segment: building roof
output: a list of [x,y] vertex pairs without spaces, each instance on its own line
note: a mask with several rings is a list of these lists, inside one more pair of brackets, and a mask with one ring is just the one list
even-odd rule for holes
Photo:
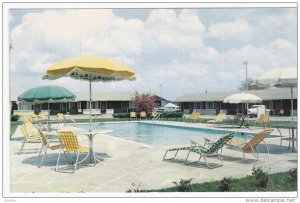
[[[175,102],[197,102],[206,101],[210,102],[215,101],[222,101],[228,96],[235,93],[239,93],[241,91],[236,91],[232,92],[219,92],[201,93],[197,93],[185,94],[175,100]],[[249,90],[248,93],[250,93],[260,97],[265,101],[270,100],[277,100],[290,99],[291,97],[291,92],[290,88],[273,88],[275,89],[254,90]],[[296,98],[298,97],[298,93],[297,88],[293,88],[293,97]]]
[[[95,101],[131,101],[134,96],[134,94],[129,92],[92,92],[92,100]],[[75,101],[89,101],[90,95],[89,97],[89,92],[75,92],[73,93],[77,96],[76,97]],[[17,101],[18,96],[22,93],[11,91],[10,94],[10,101]],[[157,100],[160,100],[160,97],[156,95]],[[163,99],[164,101],[168,101],[164,98]]]
[[[129,92],[92,92],[92,100],[95,101],[131,101],[133,94]],[[89,93],[90,92],[77,92],[75,93],[76,97],[76,101],[89,101],[90,98]]]

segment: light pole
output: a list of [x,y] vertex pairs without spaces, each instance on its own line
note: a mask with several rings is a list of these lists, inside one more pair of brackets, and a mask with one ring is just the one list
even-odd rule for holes
[[247,68],[248,62],[246,61],[244,61],[243,64],[244,65],[246,66],[246,93],[248,90],[248,74],[247,71],[248,73]]
[[160,86],[160,90],[161,100],[161,108],[162,106],[162,89],[163,85],[162,84],[158,85]]
[[[248,72],[247,67],[248,63],[249,62],[245,61],[244,60],[243,65],[247,66],[246,67],[246,92],[248,92]],[[246,103],[246,115],[248,112],[248,103]]]

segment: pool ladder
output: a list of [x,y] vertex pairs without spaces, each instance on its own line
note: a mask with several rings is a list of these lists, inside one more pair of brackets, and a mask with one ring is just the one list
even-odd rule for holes
[[156,123],[157,119],[158,120],[162,123],[163,123],[163,114],[161,113],[159,113],[152,118],[152,123]]

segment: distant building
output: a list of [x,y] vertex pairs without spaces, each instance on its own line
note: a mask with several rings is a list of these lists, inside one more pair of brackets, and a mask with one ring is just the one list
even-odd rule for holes
[[[198,111],[203,114],[207,114],[214,115],[220,112],[220,110],[225,110],[229,114],[235,114],[238,112],[246,112],[245,104],[233,104],[223,103],[223,100],[228,96],[235,93],[238,93],[238,91],[234,92],[216,92],[188,94],[185,94],[181,96],[174,101],[178,103],[182,111],[186,113],[190,113],[193,111]],[[247,92],[256,95],[262,98],[263,101],[262,104],[266,105],[266,108],[271,110],[271,115],[278,115],[281,109],[285,115],[290,115],[291,105],[291,90],[288,88],[279,88],[277,89],[254,90],[250,90]],[[297,101],[298,95],[297,88],[294,88],[293,91],[294,98],[293,105],[295,112],[297,112]],[[248,105],[251,107],[252,103]]]
[[[133,108],[131,101],[133,97],[133,93],[127,92],[92,92],[92,109],[99,109],[102,113],[106,113],[107,109],[112,110],[121,110],[126,111],[129,109]],[[57,110],[63,112],[68,112],[72,110],[78,110],[82,111],[90,109],[90,96],[88,92],[78,92],[74,93],[76,97],[75,101],[71,102],[62,103],[52,103],[49,108],[52,110]],[[20,111],[33,110],[36,114],[42,110],[48,110],[48,104],[35,104],[37,105],[29,104],[24,104],[17,102],[17,97],[21,94],[11,92],[10,98],[12,111]],[[161,99],[159,96],[155,95],[156,99],[157,106],[161,106],[161,101],[168,102],[165,98]]]

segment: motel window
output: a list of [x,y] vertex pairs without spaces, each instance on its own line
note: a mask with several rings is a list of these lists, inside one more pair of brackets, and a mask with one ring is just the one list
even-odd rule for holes
[[[98,109],[98,102],[92,102],[92,109]],[[87,109],[90,109],[90,102],[87,102]]]
[[215,103],[213,102],[206,102],[205,105],[206,109],[215,109]]
[[203,109],[203,102],[197,102],[196,105],[196,109]]
[[81,109],[81,102],[77,102],[77,109]]

